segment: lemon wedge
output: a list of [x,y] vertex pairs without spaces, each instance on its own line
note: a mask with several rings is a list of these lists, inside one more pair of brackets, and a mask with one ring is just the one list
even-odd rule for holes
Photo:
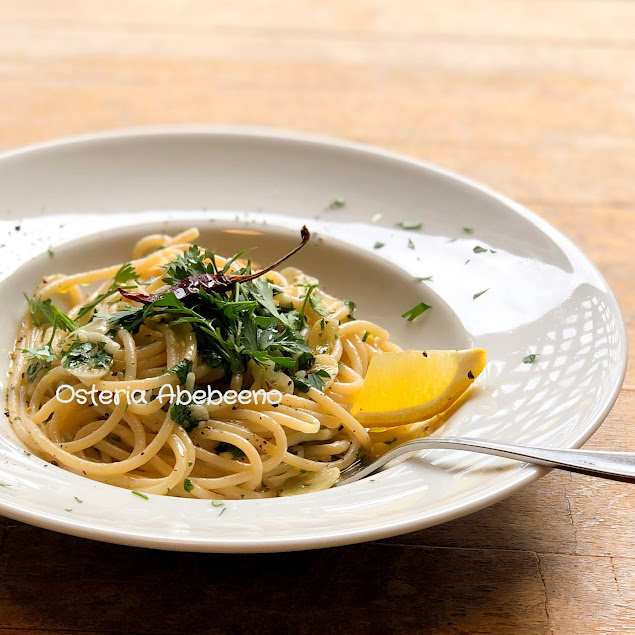
[[371,359],[363,385],[353,405],[351,413],[361,423],[368,426],[380,426],[390,427],[428,419],[448,409],[469,387],[484,368],[487,358],[486,349],[470,349],[459,351],[444,350],[430,351],[408,351],[377,354]]

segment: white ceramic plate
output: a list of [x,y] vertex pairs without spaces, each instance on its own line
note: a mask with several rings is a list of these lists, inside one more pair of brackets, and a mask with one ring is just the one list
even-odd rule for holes
[[[258,244],[262,258],[297,240],[297,230],[305,221],[319,238],[295,260],[333,292],[358,301],[358,314],[387,326],[398,343],[409,348],[487,347],[490,360],[471,397],[437,434],[468,436],[547,446],[574,447],[581,445],[601,423],[614,403],[623,379],[627,357],[624,325],[615,299],[599,273],[570,242],[542,220],[515,203],[475,183],[417,161],[355,144],[259,130],[231,129],[180,129],[124,132],[66,140],[8,153],[0,157],[0,209],[4,243],[0,248],[2,321],[0,340],[0,370],[4,377],[18,319],[24,308],[21,292],[31,292],[39,276],[56,271],[77,271],[125,257],[136,236],[164,224],[169,231],[197,223],[205,240],[222,254]],[[0,492],[0,514],[70,534],[119,543],[179,550],[234,552],[280,551],[332,546],[395,535],[451,520],[496,502],[540,477],[545,470],[475,454],[435,451],[352,485],[291,498],[228,502],[223,516],[210,502],[153,496],[147,502],[125,490],[84,479],[29,456],[18,444],[4,416],[0,422]],[[420,320],[410,325],[400,315],[422,299],[434,307]],[[395,226],[399,221],[420,221],[424,230],[406,231]],[[345,208],[325,210],[337,196],[346,199]],[[528,353],[538,354],[534,364],[522,363]],[[418,283],[413,277],[433,276],[432,282]],[[474,253],[477,244],[489,251]]]

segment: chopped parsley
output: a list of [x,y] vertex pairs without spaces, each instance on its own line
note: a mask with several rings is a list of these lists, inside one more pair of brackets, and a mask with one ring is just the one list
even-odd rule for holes
[[406,319],[411,322],[413,321],[425,312],[431,308],[431,306],[421,302],[401,315],[401,317]]
[[224,506],[225,504],[223,500],[212,500],[211,503],[214,507]]
[[166,293],[162,298],[142,307],[130,307],[106,317],[114,324],[135,334],[146,321],[168,314],[175,317],[171,324],[189,323],[195,331],[203,361],[213,368],[221,367],[233,372],[245,372],[250,358],[260,365],[267,365],[270,361],[294,371],[296,357],[302,353],[313,354],[300,332],[304,325],[303,312],[310,301],[312,308],[322,315],[330,313],[317,296],[311,300],[312,287],[309,287],[302,312],[277,307],[273,299],[273,285],[269,280],[260,279],[246,284],[237,284],[230,294],[201,291],[189,297],[187,307],[171,293]]
[[340,197],[339,197],[335,199],[328,205],[327,209],[332,210],[340,209],[344,207],[346,204],[346,200]]
[[76,341],[66,353],[63,359],[63,368],[76,368],[87,367],[93,369],[109,369],[113,361],[112,355],[106,351],[104,342],[86,342]]
[[408,248],[413,250],[416,248],[414,243],[410,237],[408,240]]
[[[306,371],[312,367],[316,356],[304,338],[303,330],[306,326],[305,313],[310,309],[323,319],[332,313],[317,291],[317,284],[305,284],[306,290],[300,311],[291,306],[279,306],[274,299],[282,290],[265,276],[256,279],[237,283],[230,289],[219,292],[201,287],[181,301],[172,291],[165,292],[156,300],[140,306],[127,306],[111,314],[97,314],[109,322],[112,330],[123,328],[135,335],[144,324],[162,320],[173,326],[186,323],[193,329],[202,361],[211,368],[221,369],[225,376],[235,373],[246,373],[249,362],[286,374],[300,392],[306,392],[312,387],[323,389],[323,377],[318,373],[309,373],[303,378],[301,371]],[[187,278],[203,275],[218,275],[213,251],[193,245],[173,261],[164,266],[163,282],[173,286]],[[176,404],[169,409],[172,420],[189,432],[199,425],[188,406]],[[191,369],[191,363],[184,359],[169,370],[183,383]],[[117,284],[137,279],[135,271],[129,265],[119,271]],[[247,261],[242,267],[232,271],[232,275],[248,275],[252,273],[251,262]],[[345,300],[349,319],[354,319],[355,303]],[[234,263],[246,252],[241,252],[225,263],[224,270]]]
[[537,356],[537,354],[529,354],[522,359],[523,363],[528,364],[532,364],[535,360]]
[[427,276],[425,277],[421,277],[415,278],[416,280],[420,282],[427,281],[431,281],[433,280],[433,276]]
[[375,249],[379,249],[384,247],[385,245],[385,243],[381,242],[375,242],[374,246],[372,247]]
[[413,230],[420,229],[422,226],[422,222],[418,221],[403,221],[396,224],[403,229]]
[[473,249],[473,252],[476,253],[483,253],[488,251],[488,249],[481,246],[480,245],[476,245]]
[[145,494],[142,493],[135,490],[131,490],[131,493],[143,499],[148,500],[149,500],[149,497]]
[[395,437],[389,440],[385,440],[383,443],[387,445],[390,445],[396,442],[397,440],[397,438]]
[[190,432],[194,430],[199,425],[200,421],[192,416],[190,406],[183,404],[175,403],[170,409],[170,416],[173,421],[185,429],[185,431]]
[[354,313],[356,309],[356,304],[354,301],[346,299],[342,299],[342,301],[347,307],[349,311],[348,318],[351,319],[355,319],[354,317]]
[[74,496],[74,500],[79,503],[83,503],[83,500],[79,499],[78,497]]
[[186,492],[190,492],[194,490],[194,485],[190,479],[186,478],[183,483],[183,487]]
[[54,250],[52,246],[49,246],[47,250],[48,255],[52,258],[55,254]]
[[[312,309],[322,316],[326,316],[333,312],[332,310],[327,308],[322,302],[322,297],[315,293],[310,293],[308,299],[310,305]],[[317,287],[312,285],[313,286],[310,287],[312,291]]]
[[77,328],[77,324],[70,318],[53,304],[50,299],[43,301],[40,299],[30,299],[25,294],[29,307],[31,320],[34,325],[38,327],[51,324],[53,328],[52,337],[58,329],[71,332]]
[[369,336],[371,336],[372,335],[368,332],[370,331],[365,331],[365,332],[362,338],[362,342],[366,342]]
[[473,297],[474,301],[476,299],[485,293],[489,290],[489,288],[474,294]]
[[474,229],[470,227],[463,227],[463,232],[467,234],[472,234],[474,231]]
[[36,348],[29,348],[21,349],[27,358],[33,360],[26,369],[27,382],[32,383],[42,370],[49,368],[52,362],[58,359],[57,355],[52,350],[49,344]]
[[192,361],[188,359],[184,359],[179,362],[167,370],[167,372],[171,372],[175,374],[179,380],[182,385],[186,383],[187,377],[191,371],[192,367]]
[[85,316],[90,313],[102,302],[109,297],[117,293],[119,288],[133,288],[132,286],[124,287],[125,283],[138,280],[139,277],[132,265],[128,264],[124,264],[117,272],[114,277],[114,281],[106,292],[99,295],[92,301],[81,308],[76,318],[80,320]]
[[244,453],[237,447],[231,444],[224,442],[219,442],[215,449],[217,454],[222,454],[226,452],[231,453],[234,459],[240,459],[245,457]]
[[207,249],[202,248],[197,245],[192,245],[189,249],[165,266],[165,274],[163,281],[169,284],[174,284],[189,276],[204,274],[210,274],[215,275],[218,271],[215,262],[215,257],[214,253]]
[[311,388],[315,388],[320,391],[322,391],[325,384],[324,379],[330,379],[331,377],[329,373],[322,369],[316,370],[318,371],[308,373],[304,378],[293,377],[293,381],[295,386],[300,392],[304,393],[308,392]]

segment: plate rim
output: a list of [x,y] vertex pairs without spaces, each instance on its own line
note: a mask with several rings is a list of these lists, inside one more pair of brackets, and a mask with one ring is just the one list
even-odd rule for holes
[[[574,242],[547,221],[518,202],[478,181],[424,160],[363,143],[322,135],[264,126],[170,124],[125,128],[61,137],[0,152],[0,163],[18,157],[81,146],[130,139],[166,138],[183,136],[221,138],[262,139],[274,142],[291,143],[362,154],[410,166],[452,181],[495,200],[528,221],[563,250],[573,250],[605,287],[616,308],[615,316],[619,340],[624,345],[622,358],[617,361],[616,382],[603,410],[589,427],[566,447],[579,448],[595,433],[611,411],[621,391],[628,365],[628,340],[625,322],[617,298],[597,267]],[[318,536],[268,537],[230,539],[211,536],[204,538],[156,535],[149,531],[141,533],[82,521],[32,509],[28,505],[0,502],[0,513],[9,518],[67,534],[99,541],[166,550],[229,553],[256,553],[290,551],[323,548],[381,539],[422,529],[465,516],[501,501],[549,473],[551,468],[532,466],[517,471],[516,476],[502,484],[469,497],[450,511],[444,506],[422,518],[415,516],[406,520],[387,522],[370,528],[324,531]]]

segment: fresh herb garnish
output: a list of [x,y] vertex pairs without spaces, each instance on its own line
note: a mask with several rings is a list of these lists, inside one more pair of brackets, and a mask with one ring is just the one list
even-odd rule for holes
[[381,242],[375,242],[374,246],[372,247],[375,249],[379,249],[384,247],[385,245],[385,243]]
[[186,382],[188,374],[191,372],[192,366],[192,361],[188,359],[184,359],[179,362],[167,370],[167,372],[171,372],[175,374],[179,380],[180,384],[184,385]]
[[212,500],[211,503],[214,507],[224,506],[225,504],[223,500]]
[[395,437],[389,440],[385,440],[383,443],[387,445],[390,445],[396,442],[397,440],[397,438]]
[[55,253],[52,246],[49,246],[47,250],[49,257],[53,258]]
[[301,323],[304,323],[305,319],[305,313],[307,305],[310,299],[311,294],[318,285],[308,285],[304,298],[304,300],[299,313],[299,318]]
[[[138,280],[139,276],[130,264],[124,264],[117,272],[114,277],[114,281],[106,292],[99,295],[91,302],[83,306],[78,313],[77,318],[79,320],[94,310],[104,300],[118,292],[120,287],[127,282]],[[131,285],[126,288],[133,288]]]
[[347,317],[352,320],[356,318],[354,318],[354,313],[356,309],[356,304],[354,301],[346,299],[342,299],[342,301],[347,307],[349,311],[348,315]]
[[173,421],[184,428],[188,432],[193,431],[200,423],[200,421],[192,416],[191,411],[189,406],[184,404],[175,403],[170,409],[170,416]]
[[463,232],[467,234],[472,234],[474,231],[474,229],[470,227],[463,227]]
[[231,444],[224,442],[219,442],[214,451],[218,454],[222,454],[227,452],[231,453],[233,458],[240,459],[245,457],[244,453],[237,447]]
[[[267,270],[259,271],[252,280],[250,262],[230,274],[217,270],[213,252],[193,246],[166,267],[164,281],[171,285],[170,290],[156,294],[123,294],[126,298],[140,301],[142,306],[129,307],[111,314],[99,314],[110,322],[112,329],[123,328],[134,334],[147,322],[157,320],[167,321],[171,325],[188,324],[194,331],[202,361],[211,368],[220,368],[226,373],[246,371],[250,361],[286,374],[291,381],[297,372],[310,370],[315,357],[302,332],[306,324],[305,313],[309,308],[323,318],[332,313],[316,292],[317,284],[307,284],[303,304],[299,311],[292,306],[277,305],[275,297],[281,290],[270,280],[260,275]],[[177,404],[170,409],[172,420],[189,432],[200,424],[188,406]],[[309,373],[307,377],[302,377],[295,383],[299,391],[308,391],[310,387],[323,388],[324,383],[319,373]],[[170,369],[183,384],[192,368],[185,361]],[[354,303],[345,301],[349,311],[349,318],[353,319]],[[302,233],[303,242],[295,251],[308,241],[309,233],[305,228]],[[216,288],[209,279],[223,283]],[[234,262],[242,254],[238,254],[227,263]]]
[[473,248],[473,252],[476,253],[483,253],[488,251],[488,249],[483,247],[479,245],[478,245]]
[[322,301],[322,297],[316,293],[312,293],[309,297],[309,303],[312,309],[322,316],[326,316],[332,313],[333,311],[325,306]]
[[[179,300],[205,292],[220,294],[234,291],[237,286],[257,279],[281,264],[305,246],[310,238],[310,233],[305,225],[301,230],[301,243],[281,258],[255,273],[251,271],[250,265],[240,273],[228,273],[224,270],[212,273],[209,267],[216,269],[212,252],[204,249],[204,254],[211,255],[201,257],[199,247],[195,245],[187,251],[189,266],[193,266],[191,262],[197,262],[195,270],[203,270],[203,272],[190,274],[184,277],[165,291],[152,294],[132,292],[120,287],[119,292],[126,298],[145,305],[149,305],[166,296],[172,294]],[[169,265],[165,268],[170,276],[163,280],[168,283],[173,280],[175,275],[188,272],[187,267],[176,272]],[[211,257],[211,262],[206,261]]]
[[186,478],[183,483],[183,487],[186,492],[190,492],[194,490],[194,485],[190,479]]
[[339,197],[335,199],[329,204],[327,209],[332,210],[340,209],[346,205],[346,203],[345,199]]
[[53,304],[50,299],[43,301],[40,299],[31,299],[25,296],[29,305],[30,314],[32,323],[38,327],[51,324],[53,328],[53,336],[58,328],[65,331],[73,331],[77,328],[77,324],[70,318]]
[[362,342],[366,342],[368,338],[371,334],[370,335],[369,331],[365,331],[365,332],[362,338]]
[[481,296],[482,295],[489,290],[489,288],[474,294],[473,297],[474,300]]
[[418,221],[403,221],[396,224],[403,229],[413,230],[420,229],[422,226],[422,222]]
[[202,274],[208,274],[213,275],[219,273],[215,263],[215,254],[208,249],[204,249],[196,245],[192,245],[189,249],[165,266],[165,274],[163,281],[169,284],[175,284],[186,278]]
[[426,311],[432,307],[422,302],[421,302],[400,316],[411,322],[413,321]]
[[106,351],[104,342],[86,342],[76,341],[65,354],[63,360],[62,364],[64,368],[74,368],[87,367],[93,369],[109,369],[113,361],[112,355]]
[[415,249],[415,245],[411,238],[409,238],[408,241],[408,248],[413,250]]
[[537,354],[528,354],[528,355],[524,357],[522,361],[526,364],[530,364],[534,362],[537,356]]
[[79,504],[83,503],[83,500],[79,499],[78,497],[74,496],[74,500],[76,500]]
[[131,493],[143,499],[148,500],[149,500],[149,497],[146,495],[142,493],[135,490],[131,490]]
[[317,390],[322,391],[325,384],[324,379],[330,379],[331,377],[329,373],[322,369],[316,370],[318,371],[308,373],[304,378],[292,377],[293,381],[296,388],[301,392],[306,393],[312,388],[316,388]]
[[431,281],[433,280],[433,276],[427,276],[425,277],[421,277],[415,278],[416,280],[420,282],[427,281]]
[[49,368],[52,361],[59,359],[53,350],[51,349],[50,345],[46,345],[36,348],[26,348],[21,351],[25,353],[26,357],[33,360],[27,368],[26,373],[27,379],[29,383],[32,383],[42,370]]

